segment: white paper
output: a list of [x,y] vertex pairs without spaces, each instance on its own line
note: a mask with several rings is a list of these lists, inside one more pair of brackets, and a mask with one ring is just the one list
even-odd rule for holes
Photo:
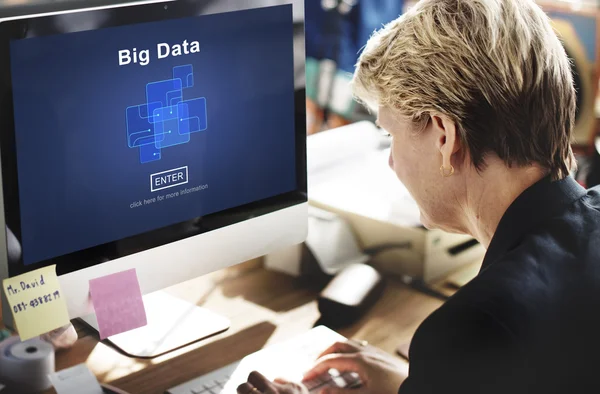
[[309,229],[306,241],[306,245],[310,250],[317,260],[322,270],[329,275],[334,275],[342,269],[351,264],[356,263],[365,263],[370,257],[363,254],[348,223],[336,215],[332,213],[318,209],[314,207],[309,207]]
[[322,132],[312,135],[307,138],[307,165],[309,178],[329,169],[337,167],[342,163],[348,162],[369,152],[375,151],[382,144],[382,137],[373,124],[369,122],[364,121],[347,126]]
[[358,215],[400,226],[417,226],[421,224],[419,207],[388,164],[389,148],[382,148],[373,125],[367,122],[362,122],[308,137],[308,196],[311,201]]
[[236,394],[238,386],[247,380],[249,373],[253,371],[258,371],[268,379],[272,380],[279,378],[294,382],[302,382],[303,373],[312,368],[319,354],[336,342],[346,340],[341,335],[321,326],[314,328],[306,333],[288,341],[271,346],[243,358],[220,394]]
[[103,394],[103,390],[95,377],[85,364],[79,364],[79,365],[66,369],[60,371],[49,375],[50,380],[58,394]]

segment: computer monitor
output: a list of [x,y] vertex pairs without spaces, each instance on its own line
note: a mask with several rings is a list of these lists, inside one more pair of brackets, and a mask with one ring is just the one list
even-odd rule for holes
[[[91,1],[18,1],[19,7],[3,6],[0,23],[0,140],[2,195],[0,199],[0,251],[0,280],[49,265],[55,265],[71,318],[93,315],[88,286],[91,279],[135,268],[142,292],[146,294],[266,254],[275,249],[304,241],[307,230],[306,134],[303,0],[194,0],[127,2],[115,0],[109,5],[84,9]],[[3,294],[5,324],[12,326],[12,317]]]

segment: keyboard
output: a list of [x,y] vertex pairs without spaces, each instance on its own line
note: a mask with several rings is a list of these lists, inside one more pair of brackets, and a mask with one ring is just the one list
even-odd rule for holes
[[[193,379],[187,382],[167,390],[165,394],[237,394],[237,387],[246,381],[249,373],[256,370],[271,380],[279,378],[300,382],[304,373],[312,367],[319,354],[336,342],[346,340],[343,336],[323,326],[319,326],[291,340],[265,348],[225,367]],[[327,386],[352,388],[360,386],[360,380],[357,374],[353,372],[342,373],[331,369],[328,373],[313,380],[304,383],[311,394],[317,394],[322,389]]]

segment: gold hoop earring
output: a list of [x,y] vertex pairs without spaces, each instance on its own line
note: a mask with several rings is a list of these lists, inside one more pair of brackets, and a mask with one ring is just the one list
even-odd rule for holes
[[453,175],[455,170],[454,169],[454,168],[451,164],[450,166],[449,173],[447,172],[443,165],[440,168],[441,175],[444,177],[449,177]]

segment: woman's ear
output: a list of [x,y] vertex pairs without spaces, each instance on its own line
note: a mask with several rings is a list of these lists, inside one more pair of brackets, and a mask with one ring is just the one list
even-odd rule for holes
[[436,140],[437,146],[442,156],[442,164],[444,168],[451,168],[452,161],[452,157],[460,148],[460,144],[458,140],[455,122],[446,116],[434,114],[430,116],[434,132],[437,137]]

